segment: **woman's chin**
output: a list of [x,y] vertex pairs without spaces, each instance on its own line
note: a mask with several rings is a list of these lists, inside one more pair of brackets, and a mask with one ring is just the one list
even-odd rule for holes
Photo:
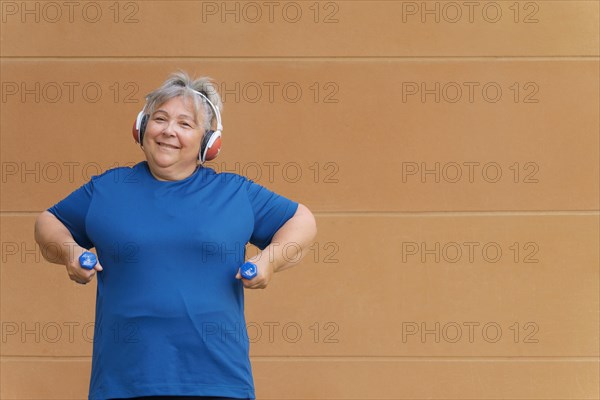
[[165,155],[159,156],[155,156],[151,158],[147,158],[147,161],[153,169],[158,170],[168,170],[175,173],[182,172],[189,170],[193,170],[197,167],[197,163],[195,159],[189,162],[184,162],[177,157],[166,157]]
[[156,155],[153,157],[151,162],[157,167],[160,168],[168,168],[176,164],[178,160],[174,157],[173,157],[166,155]]

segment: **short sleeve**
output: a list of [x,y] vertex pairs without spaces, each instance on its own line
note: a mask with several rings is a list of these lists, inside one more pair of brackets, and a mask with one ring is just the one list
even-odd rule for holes
[[92,198],[93,192],[93,181],[90,181],[79,188],[55,205],[47,210],[51,213],[62,223],[67,227],[77,244],[88,249],[94,247],[86,232],[86,225],[85,221]]
[[252,207],[254,215],[254,229],[249,242],[262,250],[270,244],[274,235],[295,213],[299,204],[283,196],[279,195],[260,185],[253,182],[252,180],[246,179],[248,197]]

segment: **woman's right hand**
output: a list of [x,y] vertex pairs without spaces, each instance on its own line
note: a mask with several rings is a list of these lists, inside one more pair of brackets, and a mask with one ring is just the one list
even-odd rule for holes
[[99,262],[91,269],[88,269],[81,267],[79,260],[80,255],[87,251],[86,249],[81,247],[77,246],[68,253],[70,253],[68,258],[69,260],[66,264],[66,268],[69,275],[70,279],[80,284],[86,284],[90,282],[98,271],[102,271],[103,269]]

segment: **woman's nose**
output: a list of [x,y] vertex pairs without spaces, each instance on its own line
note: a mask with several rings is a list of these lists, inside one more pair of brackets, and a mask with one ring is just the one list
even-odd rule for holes
[[176,134],[176,122],[169,122],[165,127],[162,132],[164,134],[170,136],[175,136]]

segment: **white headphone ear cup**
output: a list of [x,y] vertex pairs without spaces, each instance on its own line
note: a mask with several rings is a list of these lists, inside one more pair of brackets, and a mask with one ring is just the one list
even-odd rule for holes
[[142,118],[140,125],[139,132],[139,139],[140,145],[144,146],[143,145],[143,139],[148,122],[149,118],[149,114],[145,114]]
[[144,113],[145,110],[143,110],[137,115],[132,131],[133,137],[136,143],[140,143],[141,144],[143,138],[143,134],[147,123],[147,117]]
[[136,129],[138,129],[139,130],[144,113],[144,110],[143,110],[139,112],[136,119]]

